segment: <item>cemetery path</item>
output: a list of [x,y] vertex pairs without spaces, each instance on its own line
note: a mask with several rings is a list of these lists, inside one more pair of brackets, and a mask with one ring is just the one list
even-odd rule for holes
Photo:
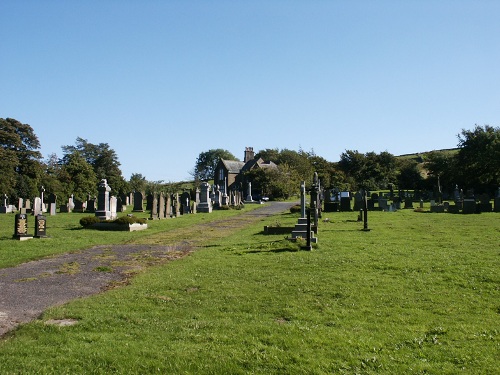
[[116,286],[125,285],[133,274],[149,266],[181,258],[210,241],[225,237],[235,231],[262,219],[286,211],[296,203],[284,202],[271,202],[261,207],[229,218],[192,226],[176,233],[170,238],[157,238],[156,244],[112,245],[98,246],[75,253],[71,253],[26,263],[15,267],[0,269],[0,337],[20,324],[35,320],[49,307],[63,304],[71,300],[99,293]]

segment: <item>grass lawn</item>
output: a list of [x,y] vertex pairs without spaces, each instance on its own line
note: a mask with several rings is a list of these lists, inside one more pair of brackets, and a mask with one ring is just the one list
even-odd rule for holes
[[[369,212],[369,232],[360,231],[362,223],[356,222],[357,213],[324,213],[330,222],[320,222],[317,247],[312,252],[300,251],[281,236],[261,235],[263,225],[293,225],[298,215],[282,214],[259,222],[222,239],[208,239],[204,246],[186,258],[149,269],[134,278],[130,285],[48,310],[40,320],[24,325],[0,341],[0,373],[72,373],[253,374],[370,374],[374,373],[489,374],[499,373],[500,343],[500,215],[496,213],[473,215],[433,214],[402,210],[393,213]],[[148,241],[149,236],[157,240],[166,229],[153,229],[139,234],[101,232],[86,239],[91,244],[101,241]],[[14,250],[5,253],[3,245],[12,243],[25,253],[28,245],[2,238],[0,242],[3,266],[9,263]],[[77,325],[65,327],[44,324],[48,319],[77,319]],[[52,227],[69,236],[89,236],[87,231]],[[192,215],[192,220],[211,220],[210,215]],[[60,251],[74,250],[82,245],[81,241]],[[53,238],[43,243],[64,244],[63,240]],[[182,218],[168,225],[186,225]],[[215,215],[232,215],[238,212],[220,212]]]

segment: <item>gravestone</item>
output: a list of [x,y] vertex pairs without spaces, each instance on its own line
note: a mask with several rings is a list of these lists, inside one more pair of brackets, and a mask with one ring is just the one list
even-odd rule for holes
[[107,220],[111,220],[110,200],[109,195],[111,188],[107,183],[107,179],[102,179],[98,187],[98,206],[95,212],[95,216],[99,218],[99,220],[103,221]]
[[247,197],[246,200],[248,202],[253,202],[252,193],[252,184],[253,183],[249,182],[248,183]]
[[153,193],[152,195],[151,193],[147,195],[146,200],[146,211],[151,211],[153,206],[153,198],[154,200]]
[[479,202],[481,212],[491,212],[492,210],[492,205],[490,202],[490,198],[488,194],[486,193],[479,195],[479,199],[480,203]]
[[150,197],[151,197],[151,201],[150,208],[151,212],[150,213],[150,220],[153,220],[158,219],[158,200],[156,194],[152,195],[148,195],[148,202],[150,201]]
[[16,214],[15,217],[15,225],[13,238],[20,240],[25,240],[33,238],[33,237],[28,234],[28,215],[26,214]]
[[211,213],[212,211],[212,207],[210,199],[210,185],[206,182],[202,182],[200,186],[200,202],[197,208],[198,213],[199,212],[206,213]]
[[79,213],[83,213],[85,210],[86,203],[85,202],[78,199],[75,199],[74,202],[74,207],[73,212]]
[[174,201],[175,207],[175,215],[176,217],[180,217],[180,204],[179,195],[177,192],[175,195],[175,203]]
[[45,238],[47,237],[46,228],[46,216],[42,215],[39,215],[35,216],[35,238]]
[[496,193],[494,203],[494,212],[500,212],[500,187],[499,187]]
[[163,192],[160,192],[159,196],[158,209],[158,218],[160,219],[164,219],[165,217],[165,198]]
[[95,213],[96,207],[96,201],[97,199],[98,198],[89,196],[87,202],[85,210],[85,212],[91,213]]
[[123,196],[121,197],[117,197],[116,200],[116,211],[119,212],[123,212],[125,211],[123,201]]
[[350,193],[348,192],[341,192],[340,195],[340,211],[352,211],[351,206],[351,200]]
[[363,208],[363,196],[361,192],[359,191],[357,191],[354,195],[354,205],[353,210],[357,212],[358,211]]
[[8,203],[8,196],[5,194],[4,194],[1,201],[0,208],[0,213],[8,213],[12,212],[12,209]]
[[472,214],[476,212],[476,204],[475,199],[465,199],[463,200],[463,204],[462,213],[465,214]]
[[382,211],[387,211],[388,209],[388,200],[384,198],[379,197],[378,204],[380,209],[384,210]]
[[405,204],[404,208],[407,209],[412,209],[413,207],[413,202],[411,197],[407,196],[405,199]]
[[117,199],[115,196],[111,196],[109,199],[110,211],[110,219],[113,220],[117,218]]
[[32,214],[35,216],[42,214],[42,209],[41,198],[39,197],[35,197],[34,200],[34,204]]
[[171,218],[172,214],[172,199],[170,194],[168,194],[167,197],[165,205],[165,218]]
[[25,213],[29,213],[28,214],[32,212],[31,202],[30,199],[27,199],[25,205]]
[[190,212],[190,194],[187,192],[183,192],[180,198],[181,205],[182,209],[182,214],[189,214]]
[[134,204],[133,211],[134,212],[142,212],[144,211],[143,206],[143,194],[140,192],[134,192],[133,199]]

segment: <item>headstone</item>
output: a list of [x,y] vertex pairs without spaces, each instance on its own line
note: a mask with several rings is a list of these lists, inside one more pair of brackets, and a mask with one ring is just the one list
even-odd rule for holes
[[31,202],[30,199],[26,199],[25,206],[25,212],[29,214],[30,213],[32,212]]
[[354,206],[353,210],[355,211],[359,211],[363,206],[363,197],[360,191],[357,191],[354,195]]
[[176,217],[180,217],[180,204],[179,195],[177,192],[175,195],[175,215]]
[[110,220],[113,220],[117,218],[117,199],[115,196],[111,196],[109,199],[110,211]]
[[211,213],[212,211],[212,207],[209,195],[210,193],[210,185],[206,182],[202,182],[200,186],[200,202],[198,206],[197,207],[197,211],[200,212],[207,213]]
[[0,206],[0,213],[9,213],[13,211],[8,203],[8,197],[5,193],[4,196],[2,198]]
[[124,212],[125,208],[124,210],[123,197],[123,196],[121,197],[117,197],[116,200],[116,211],[119,212]]
[[[154,220],[158,219],[158,200],[156,194],[152,195],[151,196],[152,200],[151,204],[150,220]],[[149,195],[148,197],[148,202],[149,200]]]
[[158,218],[160,219],[164,219],[165,217],[165,198],[163,192],[160,192],[159,196],[158,207]]
[[146,200],[146,211],[150,211],[152,210],[154,197],[151,193],[147,195]]
[[89,198],[87,201],[85,212],[91,213],[95,213],[96,207],[96,199],[94,196],[93,198]]
[[479,195],[479,199],[480,203],[479,202],[481,212],[491,212],[492,210],[492,205],[490,202],[490,198],[488,194],[486,193]]
[[43,238],[47,237],[46,228],[46,216],[42,215],[39,215],[35,216],[35,238]]
[[102,179],[98,187],[98,206],[94,216],[98,217],[101,221],[107,220],[111,220],[110,201],[109,195],[111,188],[107,183],[107,179]]
[[133,211],[134,212],[142,212],[144,211],[143,206],[143,194],[140,192],[134,192],[133,199],[134,204]]
[[387,211],[388,209],[388,200],[384,198],[379,198],[378,202],[379,206],[379,208],[383,210],[383,211]]
[[78,199],[75,199],[74,201],[74,205],[73,212],[82,213],[85,211],[85,206],[86,206],[85,202]]
[[465,214],[472,214],[476,212],[476,204],[475,199],[465,199],[463,200],[463,204],[462,213]]
[[351,206],[351,200],[350,193],[348,192],[341,192],[340,195],[340,211],[352,211]]
[[305,218],[306,216],[306,206],[305,187],[305,181],[302,181],[300,187],[300,191],[301,195],[300,198],[300,216],[301,218]]
[[26,214],[16,214],[15,217],[15,225],[13,238],[20,240],[24,240],[33,238],[28,233],[28,215]]
[[500,187],[499,187],[496,193],[494,201],[494,212],[500,212]]
[[42,210],[41,199],[40,197],[35,197],[34,200],[34,205],[33,210],[32,212],[34,216],[36,216],[40,214],[42,214]]
[[169,195],[168,193],[165,205],[165,218],[171,218],[172,214],[172,201],[170,193]]
[[251,182],[248,182],[247,198],[246,199],[247,202],[253,202],[252,193],[252,186]]
[[407,209],[412,209],[413,207],[413,205],[412,198],[408,196],[405,199],[405,204],[404,208]]
[[190,212],[190,194],[187,192],[183,192],[180,198],[180,200],[183,214],[189,214]]

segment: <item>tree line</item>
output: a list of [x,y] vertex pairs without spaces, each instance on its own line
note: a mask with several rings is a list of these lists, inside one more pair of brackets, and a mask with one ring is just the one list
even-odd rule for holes
[[[278,198],[286,198],[297,193],[301,182],[311,183],[312,175],[317,172],[323,187],[354,191],[362,188],[370,190],[387,189],[389,185],[404,189],[432,190],[439,185],[450,192],[457,184],[465,190],[471,188],[478,192],[493,193],[500,185],[500,127],[477,126],[472,130],[463,130],[458,136],[458,145],[455,151],[436,151],[412,157],[397,157],[386,151],[379,153],[372,152],[361,153],[356,150],[347,150],[342,153],[338,162],[331,162],[315,154],[314,150],[264,149],[257,152],[256,156],[279,165],[276,169],[254,169],[246,172],[246,179],[261,190],[262,194]],[[12,118],[0,119],[0,194],[6,194],[12,200],[37,196],[42,185],[46,191],[65,199],[71,195],[80,200],[96,195],[98,182],[105,177],[112,189],[111,194],[119,196],[133,191],[171,193],[181,188],[181,183],[165,183],[161,181],[149,181],[140,173],[133,173],[128,181],[123,177],[117,154],[107,143],[93,144],[78,136],[74,145],[62,145],[62,158],[54,154],[43,160],[40,150],[40,143],[32,127]],[[211,180],[217,163],[221,159],[238,160],[228,150],[217,149],[200,152],[192,172],[195,188],[200,180]]]

